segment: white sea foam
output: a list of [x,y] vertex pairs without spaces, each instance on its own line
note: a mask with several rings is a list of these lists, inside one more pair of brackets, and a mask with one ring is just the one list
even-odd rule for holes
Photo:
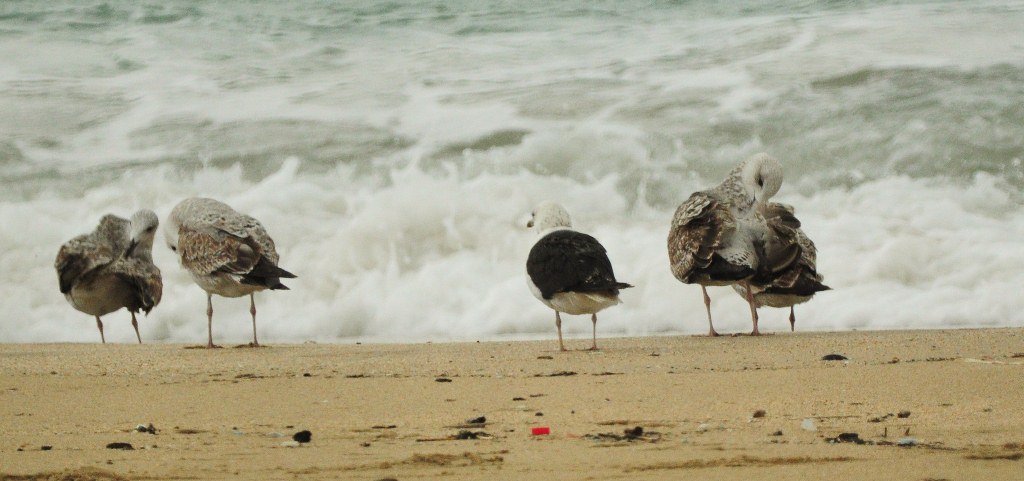
[[[90,192],[78,203],[46,194],[30,201],[0,204],[4,221],[2,270],[16,275],[5,276],[0,309],[7,313],[2,341],[95,341],[90,319],[63,303],[50,262],[62,240],[91,229],[101,213],[111,210],[121,214],[150,205],[163,217],[183,195],[213,195],[260,219],[277,241],[282,266],[300,276],[288,283],[293,290],[258,294],[261,337],[271,342],[360,338],[391,341],[491,339],[509,336],[543,337],[551,333],[552,314],[528,295],[523,260],[534,235],[523,227],[529,210],[538,200],[557,197],[572,208],[578,227],[598,237],[607,248],[619,278],[637,287],[623,292],[623,305],[604,311],[598,331],[605,336],[704,332],[705,322],[699,288],[678,283],[668,271],[664,242],[672,209],[638,204],[620,194],[614,174],[589,182],[523,173],[459,179],[457,175],[428,175],[415,166],[394,172],[389,185],[361,181],[344,169],[317,176],[297,174],[298,161],[293,159],[276,173],[255,184],[244,181],[240,169],[206,169],[187,179],[165,168],[135,171]],[[869,182],[852,189],[823,190],[807,197],[784,191],[781,200],[796,205],[806,231],[820,246],[819,268],[833,289],[798,307],[798,330],[823,330],[964,327],[1021,325],[1024,300],[1018,293],[1024,279],[1024,212],[989,176],[981,175],[967,185],[898,177]],[[166,277],[163,303],[141,323],[144,339],[187,342],[204,339],[205,298],[166,249],[158,245],[154,257]],[[218,338],[244,340],[249,335],[245,300],[215,298]],[[746,331],[750,320],[740,298],[725,288],[711,290],[716,324],[724,331]],[[111,314],[107,337],[115,341],[131,341],[127,314]],[[786,311],[762,309],[767,330],[784,330]],[[585,335],[589,327],[585,318],[568,318],[566,333]],[[679,186],[680,200],[699,185]],[[131,188],[143,180],[147,189]]]

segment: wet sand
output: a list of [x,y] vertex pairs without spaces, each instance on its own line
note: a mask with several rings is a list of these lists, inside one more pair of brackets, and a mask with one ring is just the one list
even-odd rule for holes
[[[718,480],[784,479],[1019,480],[1024,466],[1024,328],[1008,329],[775,334],[758,337],[658,337],[598,340],[602,351],[557,352],[557,340],[509,342],[339,345],[311,344],[206,350],[175,344],[0,344],[0,480],[52,479],[205,480],[234,479],[370,480],[391,479],[701,479]],[[298,447],[288,447],[293,433],[309,429],[313,440]],[[569,348],[587,347],[589,339],[567,339]],[[152,423],[157,434],[137,432],[136,425]],[[108,443],[130,443],[134,450],[107,449]],[[827,354],[841,354],[849,360],[822,361]],[[550,435],[532,435],[535,427],[548,427]],[[847,442],[829,442],[843,433]]]

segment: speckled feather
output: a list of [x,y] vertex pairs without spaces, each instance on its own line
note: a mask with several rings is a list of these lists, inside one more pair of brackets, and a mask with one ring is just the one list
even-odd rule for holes
[[115,275],[130,287],[137,301],[137,304],[126,306],[129,310],[134,312],[141,310],[147,314],[161,301],[163,284],[160,270],[151,262],[133,257],[119,258],[107,268],[108,273]]
[[[795,216],[792,206],[778,203],[769,203],[762,209],[772,234],[766,249],[771,269],[751,279],[755,302],[759,306],[786,307],[809,300],[816,292],[831,289],[822,283],[823,278],[816,270],[816,247],[809,237],[800,229],[801,223]],[[742,296],[747,296],[744,288],[738,285],[733,288]]]
[[713,255],[722,245],[722,238],[736,229],[735,221],[728,209],[720,208],[720,203],[712,192],[696,192],[677,208],[668,237],[668,250],[672,274],[682,282],[691,283],[698,281],[692,276],[700,269],[706,268],[711,264]]
[[59,285],[61,293],[68,293],[77,281],[91,272],[109,265],[121,256],[128,247],[130,232],[130,221],[108,213],[101,219],[95,231],[75,237],[61,246],[54,263],[59,279]]

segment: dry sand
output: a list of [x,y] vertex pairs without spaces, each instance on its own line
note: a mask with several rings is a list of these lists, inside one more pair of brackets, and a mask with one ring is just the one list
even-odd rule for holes
[[[601,352],[556,352],[557,341],[379,345],[276,345],[266,348],[187,349],[181,345],[84,344],[0,345],[0,480],[53,479],[203,480],[224,479],[378,480],[383,479],[666,479],[1021,480],[1024,470],[1024,329],[774,334],[760,337],[660,337],[600,340]],[[313,441],[300,447],[284,447],[294,432],[310,429]],[[841,433],[856,433],[865,444],[828,442]],[[135,432],[136,425],[152,423],[157,434]],[[106,449],[113,442],[131,443],[135,450]],[[823,354],[843,354],[848,361],[822,361]],[[551,435],[533,436],[530,428],[549,426]],[[462,430],[479,434],[477,439],[454,439]],[[631,440],[623,431],[637,427],[643,431]],[[588,340],[574,338],[569,347],[586,347]],[[810,418],[817,431],[800,428]],[[486,424],[464,424],[483,415]]]

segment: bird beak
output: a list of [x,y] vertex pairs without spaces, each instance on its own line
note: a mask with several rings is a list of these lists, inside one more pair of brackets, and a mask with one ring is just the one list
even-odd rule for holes
[[134,251],[138,244],[138,240],[132,239],[129,244],[124,254],[124,257],[128,257],[132,255]]
[[532,219],[527,223],[526,227],[528,228],[532,228],[534,224]]

